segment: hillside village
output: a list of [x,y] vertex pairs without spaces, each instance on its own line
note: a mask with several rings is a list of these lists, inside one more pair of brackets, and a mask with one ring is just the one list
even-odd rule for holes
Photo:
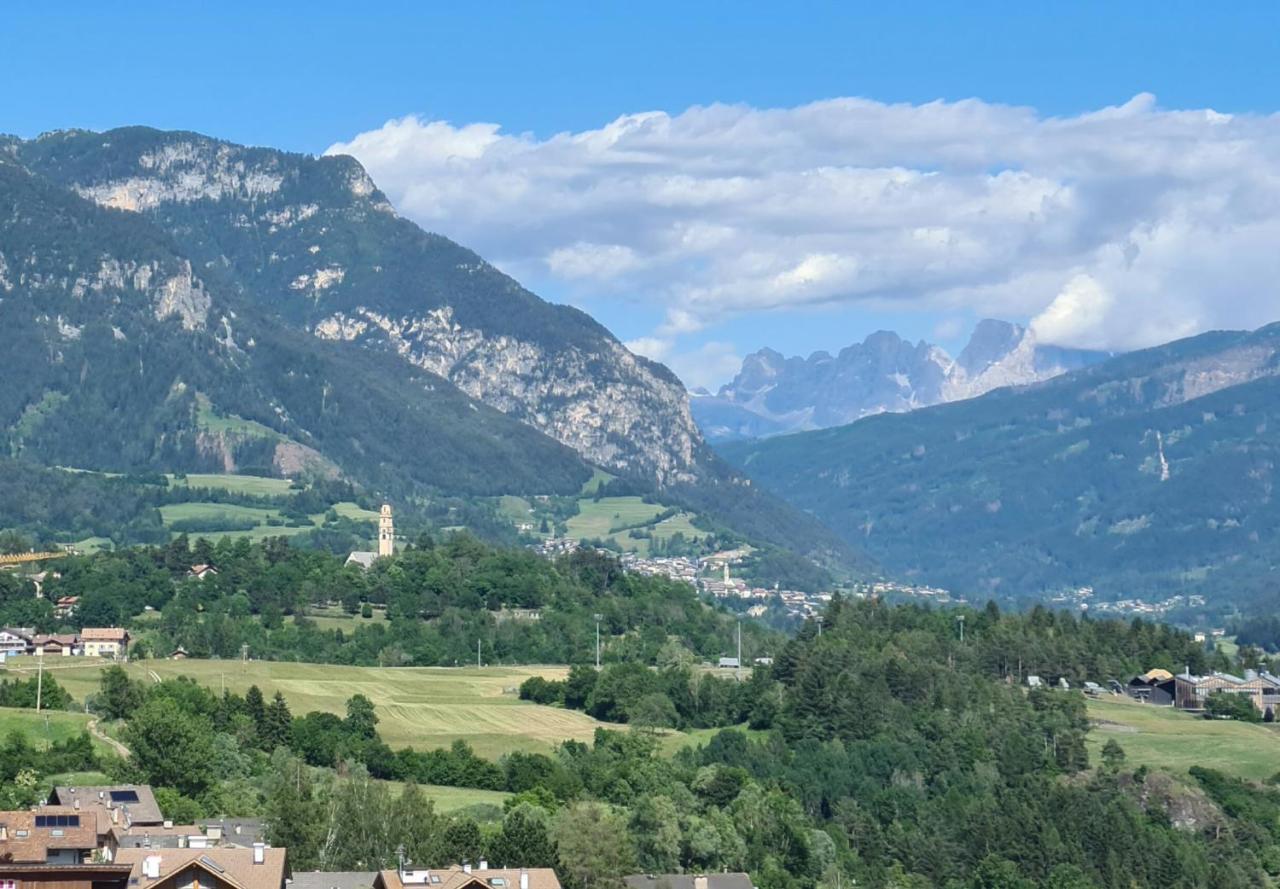
[[[26,810],[0,811],[0,885],[10,889],[335,889],[404,889],[413,885],[440,889],[561,889],[561,881],[553,868],[524,866],[519,862],[466,861],[442,868],[416,867],[401,854],[398,866],[392,869],[332,872],[292,870],[287,849],[265,843],[262,820],[217,818],[179,825],[164,817],[150,785],[120,784],[105,786],[55,786],[45,802]],[[690,889],[753,889],[747,874],[707,874],[633,875],[623,878],[630,889],[685,885]]]

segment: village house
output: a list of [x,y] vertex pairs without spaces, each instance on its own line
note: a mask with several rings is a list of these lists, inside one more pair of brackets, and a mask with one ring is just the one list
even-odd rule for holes
[[37,656],[52,655],[70,656],[80,654],[81,651],[78,634],[60,634],[42,635],[32,637],[31,652]]
[[35,634],[33,629],[25,628],[5,628],[0,630],[0,656],[15,656],[27,653],[31,648],[31,641]]
[[0,859],[0,886],[4,889],[127,889],[130,867],[121,865],[95,862],[82,864],[13,863]]
[[221,847],[204,849],[178,848],[122,848],[115,859],[117,864],[130,866],[128,884],[131,889],[285,889],[290,874],[285,849],[268,847],[258,842],[250,848]]
[[80,597],[76,596],[64,596],[57,599],[54,608],[54,617],[61,619],[65,619],[73,616],[78,609],[80,601]]
[[209,577],[215,576],[219,573],[213,565],[201,563],[192,566],[187,573],[188,579],[203,580]]
[[1217,692],[1247,696],[1256,710],[1264,715],[1270,712],[1273,717],[1280,714],[1280,678],[1269,673],[1250,670],[1242,677],[1224,673],[1215,673],[1205,676],[1195,676],[1185,673],[1174,678],[1174,704],[1178,709],[1202,710],[1210,695]]
[[165,821],[149,785],[119,785],[78,787],[55,786],[49,797],[49,804],[73,807],[83,814],[92,817],[97,830],[98,848],[110,851],[111,845],[111,831],[117,827],[127,829],[134,826],[162,827]]
[[129,639],[129,633],[124,628],[83,628],[80,634],[80,640],[83,656],[118,659],[126,656]]
[[262,841],[261,823],[254,822],[255,828],[243,833],[230,831],[219,821],[211,821],[200,824],[176,825],[167,820],[161,826],[133,824],[127,825],[114,824],[109,831],[107,847],[111,857],[115,858],[120,850],[143,848],[206,849],[218,847],[235,848],[250,848],[253,843]]
[[70,806],[46,806],[36,810],[0,812],[0,862],[26,864],[80,864],[90,861],[99,844],[95,819]]
[[745,873],[709,873],[707,874],[674,874],[634,875],[623,877],[627,889],[754,889],[750,876]]
[[482,860],[476,868],[467,863],[447,868],[414,870],[405,868],[380,871],[374,879],[374,889],[404,889],[411,886],[425,886],[431,889],[561,889],[561,885],[554,870],[546,868],[501,869],[489,868],[488,863]]
[[372,889],[377,873],[373,871],[308,871],[306,872],[295,872],[289,885],[289,889]]

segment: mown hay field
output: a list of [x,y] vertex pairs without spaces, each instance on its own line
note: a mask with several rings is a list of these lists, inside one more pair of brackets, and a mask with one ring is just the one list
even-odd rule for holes
[[1280,772],[1280,728],[1274,725],[1252,724],[1223,720],[1206,720],[1199,716],[1164,707],[1142,704],[1123,697],[1109,697],[1088,702],[1088,714],[1094,726],[1088,737],[1091,762],[1099,764],[1101,747],[1113,739],[1125,750],[1127,768],[1142,765],[1184,773],[1194,764],[1250,780],[1260,781]]
[[[547,752],[564,739],[589,741],[601,723],[582,713],[520,701],[516,689],[533,674],[556,679],[565,677],[568,668],[556,666],[439,668],[384,668],[278,662],[186,659],[138,661],[126,666],[135,679],[149,681],[186,675],[219,692],[223,687],[240,694],[256,683],[268,699],[281,690],[295,716],[316,710],[344,714],[346,701],[354,694],[363,694],[374,703],[382,737],[393,749],[406,746],[432,750],[462,739],[470,743],[479,755],[492,758],[514,750]],[[97,690],[103,661],[68,657],[46,664],[46,675],[53,675],[79,702]],[[7,670],[10,675],[35,675],[35,658],[12,659]]]

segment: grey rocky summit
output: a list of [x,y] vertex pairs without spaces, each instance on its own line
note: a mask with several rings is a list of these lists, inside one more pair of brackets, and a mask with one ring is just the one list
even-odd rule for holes
[[1038,382],[1101,360],[1103,353],[1065,349],[1038,343],[1033,331],[1017,324],[989,319],[979,322],[967,346],[955,360],[941,347],[921,341],[913,344],[892,332],[879,331],[833,355],[821,350],[806,358],[786,357],[767,347],[745,358],[740,372],[714,396],[695,397],[692,403],[695,415],[709,440],[729,440],[843,425],[872,414],[904,411],[974,397],[1000,387]]

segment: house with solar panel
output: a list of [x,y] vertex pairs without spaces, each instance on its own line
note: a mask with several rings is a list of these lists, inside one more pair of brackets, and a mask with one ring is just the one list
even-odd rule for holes
[[98,836],[94,819],[72,807],[60,806],[47,806],[36,810],[0,812],[0,860],[9,863],[31,865],[77,865],[91,861],[98,846]]

